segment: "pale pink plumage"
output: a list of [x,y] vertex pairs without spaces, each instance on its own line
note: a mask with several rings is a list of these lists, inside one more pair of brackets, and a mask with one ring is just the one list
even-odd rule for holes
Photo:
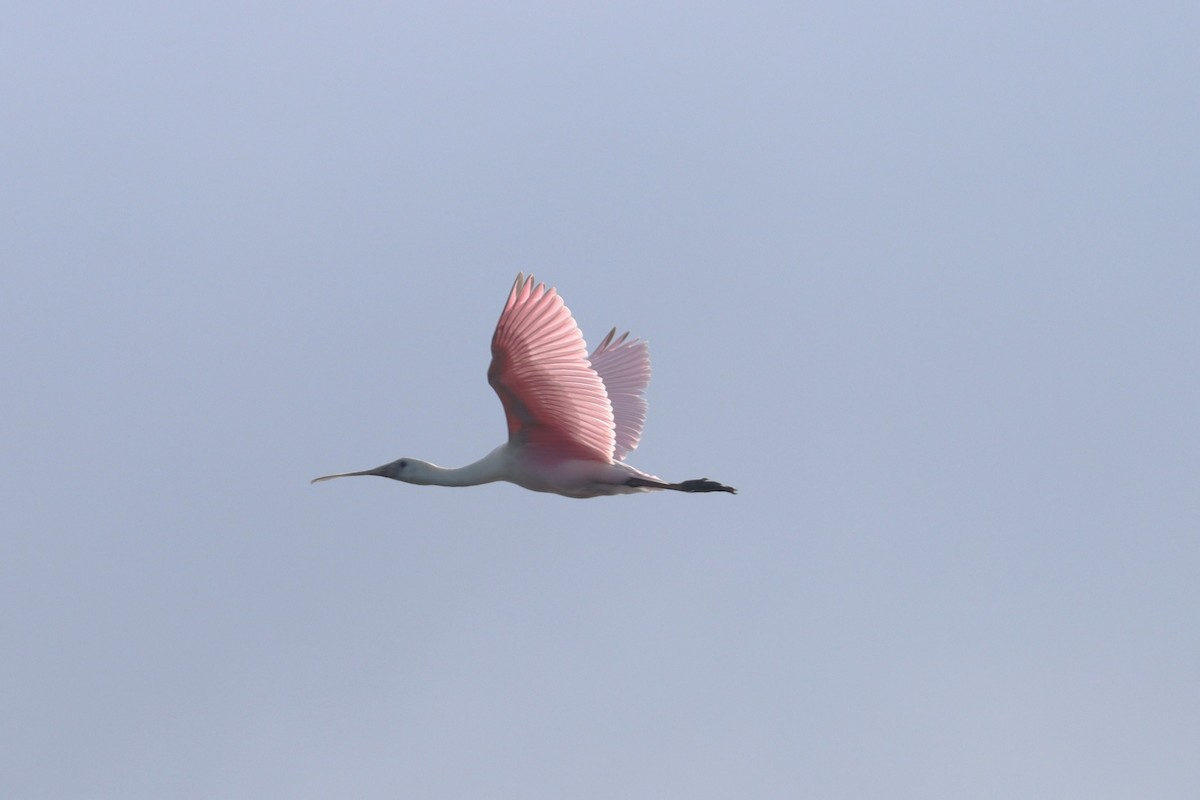
[[647,343],[610,332],[589,358],[581,332],[556,291],[518,273],[494,333],[488,379],[503,404],[509,432],[509,440],[476,463],[450,470],[409,457],[369,470],[319,477],[313,482],[352,475],[377,475],[415,484],[464,486],[505,480],[533,490],[579,498],[667,489],[688,492],[737,492],[733,488],[702,478],[671,484],[622,462],[639,443],[647,409],[644,392],[651,377]]
[[639,443],[647,412],[647,402],[643,394],[651,378],[650,363],[647,342],[637,339],[628,339],[628,332],[613,340],[617,329],[613,328],[589,358],[591,365],[601,378],[612,406],[615,428],[614,460],[622,461]]

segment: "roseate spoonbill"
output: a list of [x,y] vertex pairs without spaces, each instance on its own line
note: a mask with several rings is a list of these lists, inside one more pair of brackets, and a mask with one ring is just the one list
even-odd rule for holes
[[373,469],[317,477],[313,483],[339,477],[373,475],[419,485],[468,486],[505,480],[531,490],[579,498],[660,490],[736,493],[736,489],[705,478],[671,483],[625,464],[623,459],[638,446],[647,408],[643,394],[651,376],[647,342],[610,332],[588,358],[582,333],[556,290],[518,274],[494,333],[488,380],[503,404],[508,426],[509,440],[475,463],[452,469],[407,457]]

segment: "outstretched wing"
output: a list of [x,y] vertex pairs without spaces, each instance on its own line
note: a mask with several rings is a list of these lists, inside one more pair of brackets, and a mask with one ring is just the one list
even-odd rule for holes
[[576,322],[554,289],[518,274],[494,333],[488,379],[504,406],[510,440],[546,457],[571,458],[611,462],[615,445],[613,410],[601,378],[588,362],[585,343]]
[[615,425],[615,439],[614,460],[621,461],[638,446],[647,412],[647,401],[643,395],[651,377],[650,363],[647,342],[637,339],[628,339],[628,331],[615,339],[616,330],[614,327],[590,356],[591,364],[602,380],[612,407]]

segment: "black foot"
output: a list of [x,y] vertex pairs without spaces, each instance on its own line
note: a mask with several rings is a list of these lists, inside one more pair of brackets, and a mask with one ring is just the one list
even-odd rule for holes
[[705,478],[699,479],[687,480],[671,486],[671,488],[687,492],[725,492],[737,494],[737,489]]
[[677,483],[665,483],[632,476],[626,482],[626,486],[680,491],[692,493],[711,492],[719,491],[737,494],[737,489],[708,479],[695,479]]

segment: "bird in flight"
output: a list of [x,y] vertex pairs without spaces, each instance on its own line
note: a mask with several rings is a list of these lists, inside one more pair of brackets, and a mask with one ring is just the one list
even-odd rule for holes
[[610,332],[589,357],[580,329],[556,290],[518,273],[493,336],[488,381],[501,400],[507,421],[509,440],[478,461],[460,468],[444,468],[422,460],[406,457],[373,469],[315,477],[312,483],[347,476],[379,476],[417,485],[469,486],[505,480],[530,490],[580,498],[661,490],[737,493],[735,488],[704,478],[672,483],[636,469],[623,461],[640,441],[647,408],[644,392],[651,376],[647,342]]

